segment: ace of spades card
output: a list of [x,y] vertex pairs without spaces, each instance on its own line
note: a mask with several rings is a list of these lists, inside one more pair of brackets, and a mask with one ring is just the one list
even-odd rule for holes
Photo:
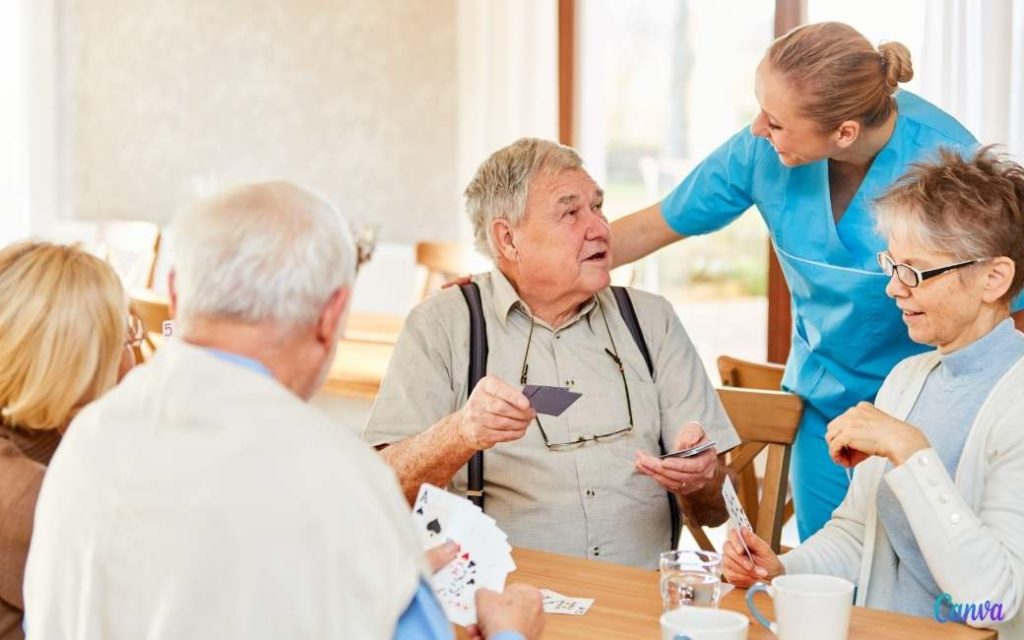
[[448,540],[447,531],[452,514],[449,506],[437,492],[429,491],[421,491],[413,507],[413,516],[420,539],[424,549],[428,549],[444,543]]

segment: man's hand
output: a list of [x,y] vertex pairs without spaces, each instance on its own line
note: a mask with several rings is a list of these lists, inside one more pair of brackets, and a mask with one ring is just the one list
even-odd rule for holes
[[828,426],[826,436],[830,455],[837,464],[850,468],[872,456],[880,456],[888,458],[894,466],[899,466],[916,451],[927,448],[931,445],[922,432],[914,426],[896,419],[867,402],[860,402],[831,422]]
[[[723,575],[728,582],[740,588],[746,588],[758,581],[769,581],[775,577],[785,573],[785,568],[768,543],[744,527],[731,530],[724,546]],[[738,537],[743,534],[743,540],[750,551],[753,561],[748,558]]]
[[468,635],[475,640],[490,637],[502,631],[518,631],[528,640],[540,638],[545,622],[543,614],[542,596],[539,590],[531,586],[523,584],[513,584],[507,586],[502,594],[485,589],[478,589],[475,596],[478,623],[467,628]]
[[486,450],[499,443],[517,440],[523,437],[531,421],[536,417],[536,413],[522,392],[494,376],[486,376],[477,384],[465,406],[458,413],[455,423],[458,436],[468,447],[478,450]]
[[431,574],[436,573],[456,558],[457,555],[460,550],[460,546],[455,541],[449,541],[431,548],[426,551],[426,555]]
[[[700,454],[689,458],[671,458],[661,459],[644,451],[637,451],[636,456],[635,468],[653,479],[660,485],[670,492],[685,495],[699,491],[708,486],[715,478],[717,466],[717,451],[713,447]],[[679,450],[696,446],[708,440],[699,422],[688,422],[681,430],[675,441],[673,450]]]

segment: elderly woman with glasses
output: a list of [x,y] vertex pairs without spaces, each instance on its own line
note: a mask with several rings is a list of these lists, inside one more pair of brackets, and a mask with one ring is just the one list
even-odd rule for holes
[[[506,532],[514,545],[640,566],[657,567],[658,553],[670,547],[677,506],[696,522],[718,524],[727,517],[721,493],[724,471],[718,455],[740,443],[700,361],[670,304],[659,296],[628,290],[642,336],[631,334],[622,304],[610,287],[610,228],[602,210],[604,195],[574,150],[548,141],[526,138],[496,152],[482,164],[465,192],[478,250],[494,258],[495,269],[473,278],[480,295],[480,318],[487,336],[486,375],[474,388],[469,383],[471,321],[466,301],[457,287],[440,292],[411,311],[399,338],[364,435],[396,471],[410,502],[424,481],[476,497],[466,464],[482,455],[484,508]],[[714,442],[714,446],[692,457],[659,458],[657,454]],[[649,350],[649,364],[639,346],[641,339]]]
[[[936,164],[916,166],[876,204],[877,225],[888,240],[888,250],[879,255],[880,266],[890,278],[886,291],[900,309],[911,339],[936,349],[900,362],[887,378],[874,404],[860,403],[830,423],[827,435],[831,456],[838,464],[857,469],[849,493],[822,531],[779,559],[754,533],[742,532],[753,561],[747,558],[734,531],[726,545],[725,576],[740,587],[784,573],[826,573],[844,577],[858,584],[857,604],[999,629],[1001,638],[1024,638],[1021,607],[1024,602],[1024,492],[1024,335],[1015,330],[1010,314],[1010,301],[1024,286],[1024,169],[985,148],[969,159],[945,150]],[[862,331],[873,331],[868,321]]]
[[24,241],[0,250],[0,361],[0,640],[23,638],[22,580],[33,526],[33,515],[43,476],[67,426],[79,410],[114,386],[134,364],[132,348],[142,338],[137,319],[129,315],[126,295],[112,267],[78,248]]

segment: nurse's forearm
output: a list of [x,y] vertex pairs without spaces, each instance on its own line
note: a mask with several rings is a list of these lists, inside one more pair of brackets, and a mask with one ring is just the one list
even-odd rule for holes
[[1013,319],[1017,330],[1024,332],[1024,310],[1020,310],[1010,315]]
[[661,212],[660,203],[658,203],[614,221],[611,225],[612,233],[612,266],[616,267],[633,262],[663,247],[685,237],[673,230],[665,221]]

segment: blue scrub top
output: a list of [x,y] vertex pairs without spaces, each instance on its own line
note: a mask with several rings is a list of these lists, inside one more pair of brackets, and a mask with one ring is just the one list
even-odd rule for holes
[[[952,117],[912,93],[901,91],[897,96],[898,113],[893,135],[877,156],[838,225],[834,221],[830,200],[827,160],[790,168],[782,164],[768,140],[755,136],[745,127],[696,167],[660,204],[665,221],[678,233],[691,237],[723,228],[754,204],[764,219],[792,295],[794,328],[783,388],[795,392],[829,420],[862,400],[872,401],[885,376],[902,359],[932,347],[911,342],[897,306],[883,292],[888,281],[877,264],[876,253],[886,248],[886,240],[875,232],[870,204],[905,173],[909,164],[935,159],[938,146],[971,151],[978,145],[974,137]],[[1014,309],[1022,306],[1019,296]]]

